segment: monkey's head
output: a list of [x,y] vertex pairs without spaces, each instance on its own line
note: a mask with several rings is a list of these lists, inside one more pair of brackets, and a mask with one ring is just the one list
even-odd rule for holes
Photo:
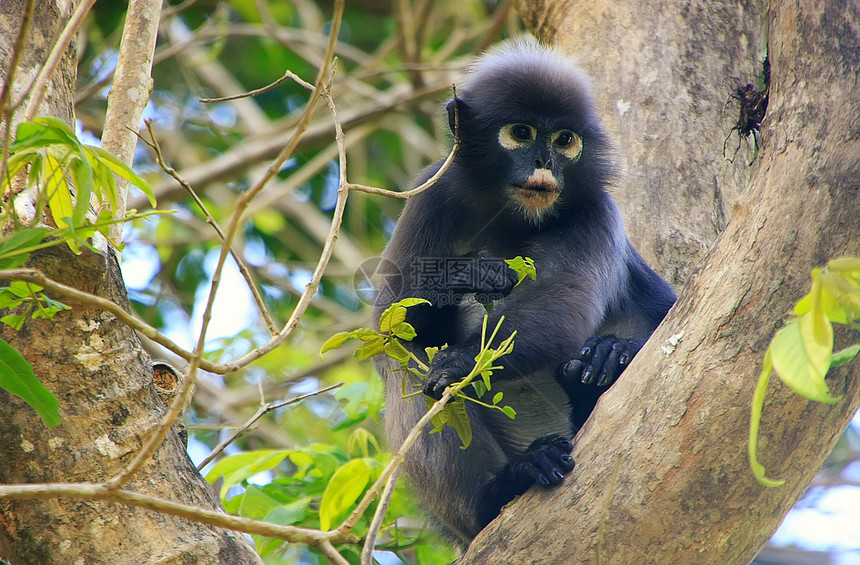
[[536,225],[585,204],[595,195],[602,192],[610,174],[605,135],[596,119],[587,79],[560,50],[539,45],[535,40],[520,40],[504,44],[479,58],[471,67],[456,99],[450,101],[447,107],[451,129],[460,137],[461,149],[457,159],[458,166],[468,174],[472,185],[496,207],[510,207],[517,215]]

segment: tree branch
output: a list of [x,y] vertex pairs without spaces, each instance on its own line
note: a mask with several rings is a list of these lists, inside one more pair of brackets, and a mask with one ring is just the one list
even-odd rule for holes
[[16,106],[29,97],[28,104],[25,111],[24,121],[31,121],[35,118],[54,71],[72,39],[83,21],[84,17],[95,2],[95,0],[83,0],[78,6],[66,25],[62,33],[54,45],[45,63],[42,67],[33,84],[23,96]]
[[[130,167],[133,163],[138,131],[143,113],[153,86],[151,72],[158,28],[161,0],[140,0],[129,3],[124,26],[112,88],[108,96],[106,116],[102,137],[102,147],[117,157]],[[117,208],[112,211],[114,219],[125,218],[128,187],[128,180],[119,177],[116,182]],[[119,244],[122,238],[123,222],[116,222],[109,227],[110,239]]]
[[270,412],[302,401],[308,398],[320,395],[345,385],[341,382],[285,401],[278,401],[266,403],[260,406],[255,414],[239,427],[226,439],[217,445],[207,457],[197,465],[197,469],[200,471],[204,468],[212,461],[228,446],[239,437],[243,434],[263,416]]

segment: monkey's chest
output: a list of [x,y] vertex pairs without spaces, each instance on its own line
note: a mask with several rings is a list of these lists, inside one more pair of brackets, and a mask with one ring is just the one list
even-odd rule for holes
[[493,383],[492,391],[486,396],[490,398],[499,392],[503,392],[503,398],[499,404],[503,406],[511,406],[516,412],[516,417],[512,420],[499,410],[487,410],[495,438],[509,459],[520,456],[534,440],[552,434],[556,434],[569,438],[573,437],[568,397],[551,375],[531,375],[527,378],[511,381],[498,381]]

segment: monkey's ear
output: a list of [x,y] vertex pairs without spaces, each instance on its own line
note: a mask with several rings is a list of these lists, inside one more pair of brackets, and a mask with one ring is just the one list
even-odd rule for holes
[[462,138],[471,113],[469,106],[460,98],[455,97],[448,103],[446,107],[448,115],[449,126],[453,134]]

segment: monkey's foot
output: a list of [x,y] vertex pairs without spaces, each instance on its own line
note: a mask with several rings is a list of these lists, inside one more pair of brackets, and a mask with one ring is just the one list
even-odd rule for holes
[[575,463],[570,453],[574,447],[569,439],[556,435],[551,435],[539,439],[532,443],[523,455],[511,464],[512,483],[525,486],[522,491],[523,492],[534,483],[546,487],[559,484],[567,473],[574,469]]

